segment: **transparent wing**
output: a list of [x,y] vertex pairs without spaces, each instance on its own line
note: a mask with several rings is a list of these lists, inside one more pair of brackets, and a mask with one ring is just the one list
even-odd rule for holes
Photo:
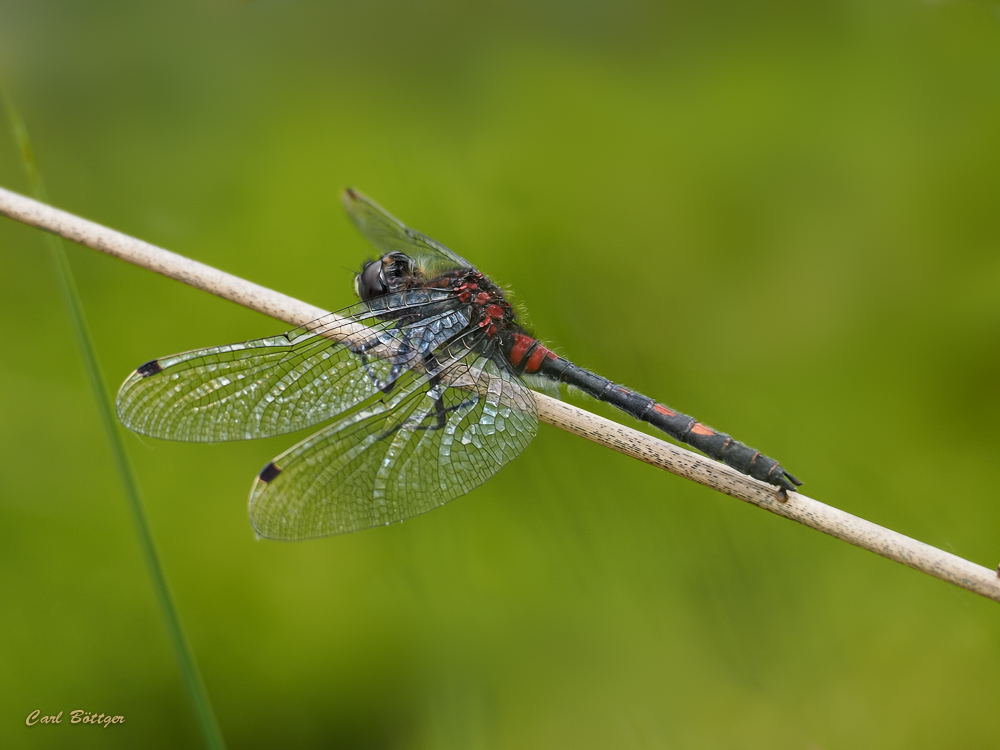
[[518,378],[488,359],[472,354],[444,368],[440,378],[461,387],[436,384],[429,374],[409,373],[407,385],[392,398],[386,397],[329,426],[279,456],[261,472],[250,493],[250,516],[256,532],[263,537],[285,540],[298,540],[345,533],[404,520],[435,508],[483,483],[522,451],[537,433],[538,420],[533,396]]
[[419,232],[408,228],[367,197],[349,187],[343,194],[342,198],[349,217],[369,242],[383,253],[399,252],[422,259],[425,265],[431,265],[431,272],[427,274],[432,277],[435,272],[443,272],[460,268],[471,268],[470,263],[442,244]]
[[[118,417],[129,429],[158,438],[198,442],[215,442],[257,438],[289,433],[325,421],[368,400],[413,367],[421,365],[429,353],[456,336],[468,325],[466,309],[452,296],[435,291],[413,290],[361,303],[278,336],[189,352],[149,362],[134,372],[121,387],[117,400]],[[398,326],[400,314],[434,310],[426,319]],[[350,339],[341,344],[336,340],[351,331]]]

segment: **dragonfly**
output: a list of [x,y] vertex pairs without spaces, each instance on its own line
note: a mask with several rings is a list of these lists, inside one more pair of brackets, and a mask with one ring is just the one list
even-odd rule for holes
[[277,436],[328,423],[268,463],[257,475],[250,494],[250,519],[258,537],[299,541],[401,522],[473,490],[518,456],[538,433],[538,416],[530,383],[573,387],[743,473],[774,486],[781,500],[802,483],[772,458],[661,403],[578,366],[543,345],[522,324],[501,288],[462,257],[430,237],[407,227],[356,190],[347,189],[342,198],[350,219],[380,255],[364,263],[354,282],[358,303],[280,335],[168,356],[144,363],[126,379],[117,396],[117,413],[126,428],[160,439],[195,442],[223,442]]

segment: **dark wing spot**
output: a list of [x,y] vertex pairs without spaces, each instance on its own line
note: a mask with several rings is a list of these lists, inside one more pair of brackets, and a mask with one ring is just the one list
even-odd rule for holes
[[136,370],[138,374],[143,377],[148,377],[160,373],[163,369],[157,360],[153,360],[142,365]]
[[269,462],[261,471],[258,478],[265,483],[269,483],[275,479],[283,470],[278,465],[273,462]]

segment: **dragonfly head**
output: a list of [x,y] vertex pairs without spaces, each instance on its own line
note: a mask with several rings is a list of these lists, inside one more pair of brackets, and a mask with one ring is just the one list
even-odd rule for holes
[[414,264],[410,257],[400,252],[390,252],[376,260],[367,262],[355,279],[355,292],[362,301],[367,301],[373,298],[398,290],[402,285],[400,280],[414,276],[415,270]]

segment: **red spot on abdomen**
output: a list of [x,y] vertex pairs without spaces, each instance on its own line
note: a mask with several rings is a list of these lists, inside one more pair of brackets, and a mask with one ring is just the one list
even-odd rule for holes
[[514,343],[510,350],[508,357],[512,365],[516,368],[520,367],[523,358],[526,352],[536,341],[532,338],[523,334],[514,334]]
[[715,431],[708,427],[700,423],[697,423],[689,430],[693,433],[698,435],[707,436],[715,434]]
[[542,363],[546,359],[552,359],[556,358],[555,353],[540,344],[539,344],[531,354],[524,369],[524,373],[533,373],[538,371]]
[[653,408],[657,412],[666,416],[672,417],[677,415],[677,412],[664,406],[660,404],[655,404]]

